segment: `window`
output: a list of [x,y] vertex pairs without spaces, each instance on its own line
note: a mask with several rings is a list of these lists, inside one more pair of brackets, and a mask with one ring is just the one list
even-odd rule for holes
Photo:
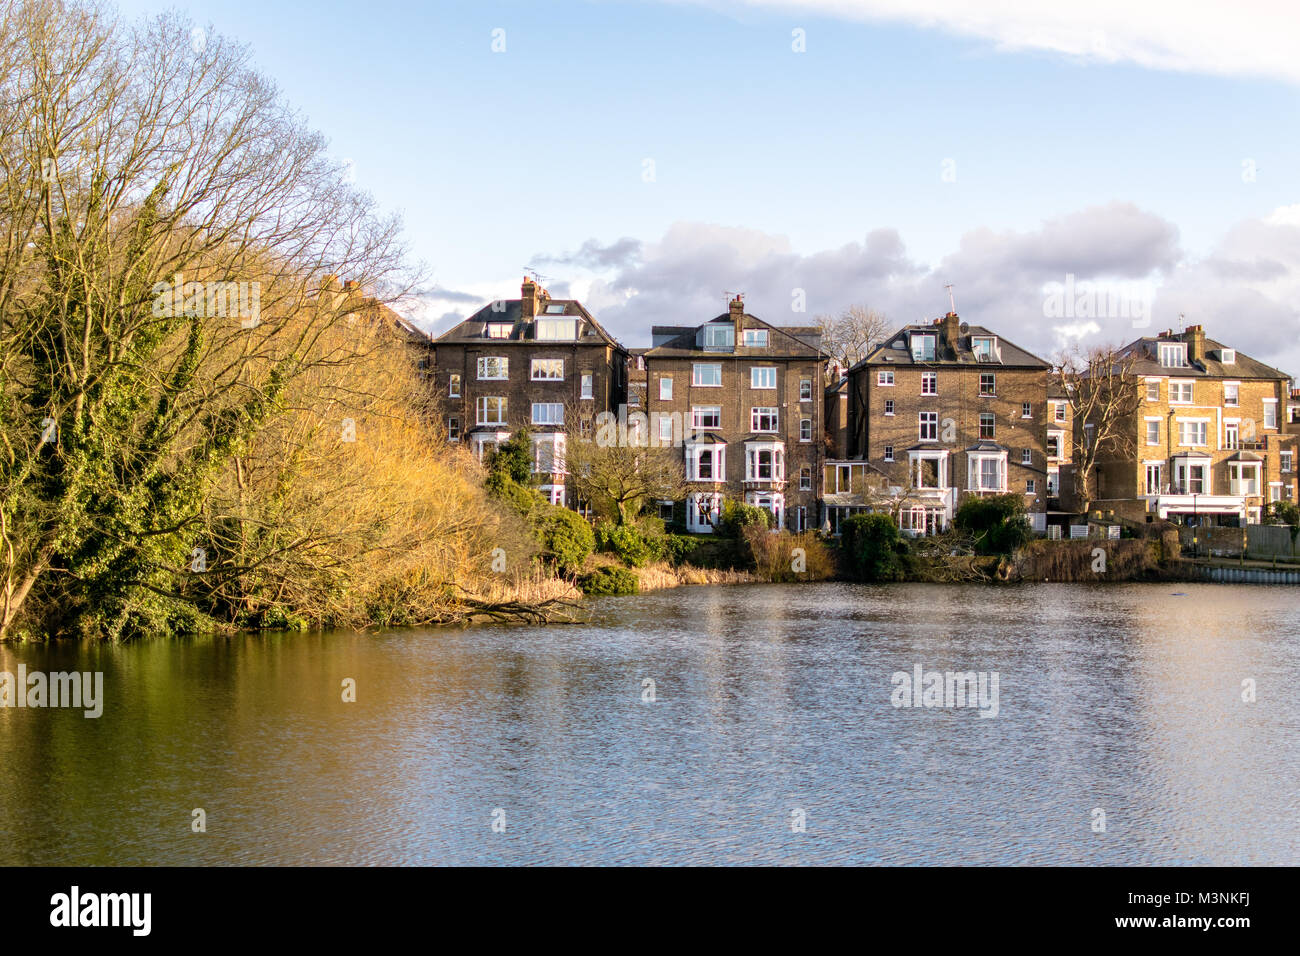
[[745,329],[743,332],[743,344],[747,347],[767,347],[768,343],[768,331],[761,329]]
[[1046,449],[1049,458],[1058,459],[1062,457],[1061,451],[1062,447],[1063,437],[1062,433],[1058,432],[1049,432],[1047,436]]
[[777,409],[773,407],[753,407],[751,411],[751,430],[755,432],[773,432],[777,431],[778,420]]
[[998,491],[1003,488],[1002,473],[1002,460],[996,457],[986,456],[978,459],[977,488],[982,491]]
[[884,403],[884,414],[887,416],[893,416],[895,413],[895,404],[894,400],[886,400]]
[[507,401],[505,397],[495,397],[486,396],[477,398],[477,425],[503,425],[506,421]]
[[894,445],[886,445],[884,448],[883,460],[887,462],[892,462],[895,460],[894,455]]
[[1220,350],[1220,360],[1222,364],[1235,364],[1235,349],[1229,349],[1225,348]]
[[594,395],[594,385],[592,373],[583,373],[581,377],[581,399],[593,399]]
[[658,439],[661,446],[671,446],[674,440],[673,429],[673,415],[654,413],[652,417],[658,418]]
[[812,381],[809,379],[800,379],[800,402],[812,401]]
[[546,341],[572,341],[577,339],[577,320],[573,318],[537,318],[535,322],[535,339]]
[[722,509],[722,495],[713,493],[697,493],[687,497],[687,526],[689,530],[700,532],[710,532]]
[[781,481],[784,475],[783,464],[783,452],[779,447],[767,446],[756,446],[749,449],[747,455],[747,466],[746,481]]
[[979,384],[979,396],[995,396],[996,377],[995,373],[980,373]]
[[589,439],[592,437],[593,429],[593,423],[591,419],[585,418],[580,420],[579,425],[580,436],[584,439]]
[[1240,432],[1239,423],[1235,422],[1225,422],[1224,427],[1224,443],[1223,447],[1226,449],[1237,449],[1239,446],[1239,434]]
[[923,372],[921,378],[921,394],[924,396],[930,396],[937,395],[937,372]]
[[531,381],[558,381],[564,379],[564,359],[531,359]]
[[563,314],[565,310],[565,304],[548,304],[545,309],[545,313],[551,315]]
[[531,420],[533,424],[548,425],[558,425],[564,423],[564,407],[562,403],[532,403]]
[[725,446],[716,445],[689,445],[687,449],[686,466],[688,480],[697,481],[724,481],[725,471],[724,467]]
[[997,358],[996,337],[972,337],[972,350],[978,362],[989,362],[993,361]]
[[718,323],[704,326],[703,331],[702,347],[708,350],[721,351],[731,351],[734,347],[734,327],[729,323]]
[[1179,443],[1184,446],[1206,446],[1207,421],[1187,421],[1179,420]]
[[1282,473],[1290,473],[1293,469],[1293,463],[1294,455],[1293,451],[1285,450],[1280,452],[1280,469]]
[[1158,495],[1162,492],[1163,486],[1163,476],[1164,464],[1160,462],[1150,462],[1145,465],[1145,484],[1146,494],[1151,495]]
[[1022,405],[1022,418],[1032,418],[1032,406],[1030,402],[1024,402]]
[[628,405],[631,407],[638,407],[642,405],[641,392],[639,388],[630,388],[628,395]]
[[707,364],[693,364],[693,385],[697,387],[721,387],[722,381],[721,364],[711,363]]
[[1026,479],[1026,494],[1035,494],[1036,490],[1036,483],[1034,479]]
[[452,373],[449,378],[449,397],[456,398],[461,398],[461,375],[458,373]]
[[776,367],[751,367],[751,388],[756,389],[776,389]]
[[1160,419],[1150,419],[1145,421],[1146,445],[1160,445]]
[[1170,380],[1170,404],[1191,404],[1193,400],[1193,383],[1189,381],[1174,381]]
[[836,467],[836,489],[837,493],[847,493],[851,492],[851,482],[852,470],[850,466],[844,465]]
[[503,380],[508,379],[508,359],[504,357],[480,357],[477,361],[477,376],[479,380]]
[[919,489],[938,489],[945,486],[946,478],[945,471],[946,461],[941,458],[921,455],[913,455],[910,467],[913,486]]
[[891,387],[895,384],[894,379],[894,374],[893,370],[882,370],[878,372],[877,383],[878,387]]
[[911,349],[913,361],[934,361],[936,356],[936,338],[935,334],[913,333],[911,337]]
[[459,442],[461,437],[461,427],[459,417],[450,417],[448,421],[448,440],[451,442]]
[[545,435],[533,436],[533,472],[543,474],[564,473],[565,436],[561,434],[549,434]]
[[810,442],[812,439],[812,423],[811,419],[800,419],[799,440],[802,442]]
[[979,420],[979,438],[982,440],[992,440],[995,435],[995,416],[991,413],[980,413]]
[[674,519],[674,503],[671,501],[659,501],[659,518],[666,523],[671,523]]
[[812,469],[808,466],[804,466],[800,468],[799,483],[799,489],[803,491],[807,491],[812,489]]
[[924,441],[938,441],[938,412],[921,412],[919,415],[919,440]]
[[1059,468],[1049,468],[1047,475],[1046,486],[1046,492],[1049,497],[1055,497],[1059,496],[1060,480]]
[[1259,464],[1230,463],[1228,468],[1229,484],[1229,493],[1233,495],[1254,496],[1260,495]]
[[1160,399],[1160,384],[1159,380],[1147,380],[1146,385],[1146,400],[1150,402],[1158,402]]
[[1269,428],[1276,429],[1278,425],[1278,402],[1273,399],[1265,399],[1263,406],[1263,428]]
[[1055,421],[1060,422],[1066,421],[1067,404],[1064,402],[1053,402],[1053,416]]
[[720,406],[694,406],[692,410],[692,426],[694,430],[720,429],[720,420],[721,410]]
[[513,327],[512,323],[489,323],[487,327],[487,334],[489,338],[498,339],[505,339],[510,337]]
[[659,379],[659,399],[662,401],[671,401],[673,396],[673,381],[671,376],[664,376]]
[[1233,382],[1224,382],[1224,406],[1239,406],[1239,383]]
[[1033,453],[1031,449],[1022,449],[1022,465],[1032,465],[1033,461]]
[[1159,364],[1164,367],[1177,368],[1187,367],[1186,348],[1186,343],[1161,343],[1159,347]]
[[1194,463],[1186,461],[1178,461],[1175,466],[1175,486],[1178,494],[1202,494],[1207,492],[1206,481],[1206,465],[1201,463]]

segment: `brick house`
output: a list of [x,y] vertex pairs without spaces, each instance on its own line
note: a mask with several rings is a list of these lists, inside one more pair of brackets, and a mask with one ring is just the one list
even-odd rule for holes
[[554,503],[578,507],[565,487],[564,459],[567,437],[566,409],[577,409],[583,423],[591,423],[599,413],[614,412],[626,402],[627,351],[576,300],[554,299],[532,279],[523,280],[520,299],[495,301],[433,340],[429,372],[444,408],[448,440],[465,442],[479,460],[525,425],[532,432],[534,468],[544,494]]
[[1180,333],[1167,332],[1134,341],[1119,351],[1121,356],[1132,361],[1141,401],[1132,417],[1131,446],[1124,454],[1101,452],[1098,457],[1094,506],[1134,520],[1169,519],[1200,524],[1236,526],[1260,521],[1264,507],[1273,500],[1297,501],[1296,435],[1287,433],[1285,418],[1290,389],[1289,376],[1207,336],[1202,326],[1195,325]]
[[693,490],[672,512],[691,532],[711,532],[721,512],[724,498],[731,497],[770,511],[777,527],[800,531],[816,527],[821,468],[824,358],[817,328],[774,326],[746,312],[740,296],[729,302],[729,311],[699,326],[654,326],[651,347],[644,353],[645,405],[653,440],[663,442],[680,434],[687,480]]
[[[1068,481],[1072,481],[1073,455],[1073,416],[1068,395],[1059,374],[1049,373],[1047,396],[1047,407],[1044,446],[1047,473],[1046,478],[1047,507],[1050,514],[1064,515],[1068,496],[1062,496],[1062,475]],[[1049,516],[1049,524],[1054,523]]]
[[1040,531],[1045,527],[1048,491],[1047,429],[1048,363],[983,327],[963,324],[954,312],[929,324],[908,325],[896,332],[849,371],[847,458],[868,463],[887,478],[891,505],[904,532],[916,535],[932,534],[947,528],[964,496],[1014,492],[1024,495],[1033,526]]

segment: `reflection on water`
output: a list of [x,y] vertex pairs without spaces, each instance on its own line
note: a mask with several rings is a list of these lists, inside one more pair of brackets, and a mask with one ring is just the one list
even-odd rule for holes
[[[1300,657],[1294,588],[1178,585],[981,587],[817,585],[696,588],[598,602],[592,626],[366,634],[273,635],[108,647],[0,647],[0,671],[104,671],[106,703],[98,721],[71,710],[0,709],[0,864],[375,863],[811,863],[1296,864],[1300,858],[1300,702],[1293,690]],[[998,672],[999,716],[983,720],[975,709],[895,709],[890,675],[918,664],[929,670]],[[206,811],[207,833],[191,832],[193,809]],[[793,810],[805,811],[807,832],[791,832]],[[357,702],[342,701],[344,679],[356,680]],[[1105,810],[1106,832],[1092,832],[1094,808]],[[1241,700],[1246,679],[1256,682],[1257,702]],[[644,678],[654,680],[655,703],[642,702]],[[505,832],[492,831],[495,810],[504,810]]]

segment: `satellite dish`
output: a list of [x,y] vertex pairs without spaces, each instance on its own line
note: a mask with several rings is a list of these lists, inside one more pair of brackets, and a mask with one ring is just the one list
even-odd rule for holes
[[968,323],[961,323],[959,327],[961,334],[965,334],[969,333],[970,327]]

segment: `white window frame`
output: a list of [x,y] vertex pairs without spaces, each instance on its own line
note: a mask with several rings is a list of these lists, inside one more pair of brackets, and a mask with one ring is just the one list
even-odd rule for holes
[[884,403],[884,415],[892,418],[895,414],[895,401],[891,399],[887,399]]
[[[745,443],[746,453],[746,482],[781,482],[785,480],[784,443],[759,441]],[[763,465],[762,456],[766,454],[771,456],[770,462],[771,476],[762,477],[761,472]]]
[[[532,358],[530,362],[530,380],[540,382],[563,381],[565,377],[564,364],[564,358]],[[558,362],[558,375],[540,374],[542,370],[554,368]]]
[[[692,420],[692,429],[697,431],[706,430],[721,430],[721,416],[722,410],[721,406],[693,406],[691,410]],[[716,424],[708,425],[701,424],[705,413],[712,413],[710,417],[715,418]]]
[[879,370],[877,374],[877,387],[894,387],[895,383],[895,372],[891,369]]
[[812,383],[812,379],[800,378],[800,402],[813,401]]
[[[1185,406],[1194,404],[1194,380],[1176,379],[1169,379],[1169,404]],[[1182,396],[1185,387],[1187,394],[1185,400]]]
[[[939,429],[939,419],[938,412],[926,411],[918,412],[918,441],[938,441]],[[933,437],[926,437],[927,425],[931,426],[933,431]]]
[[449,397],[454,398],[458,398],[462,397],[461,392],[461,373],[451,373],[449,377]]
[[921,396],[937,396],[937,372],[933,371],[924,371],[921,376]]
[[799,441],[803,443],[808,443],[812,441],[812,420],[809,418],[800,419],[799,432]]
[[581,374],[581,399],[586,400],[590,400],[594,399],[594,375],[590,372],[586,372]]
[[671,401],[673,397],[673,379],[671,375],[665,375],[660,377],[659,382],[659,401]]
[[[686,519],[687,529],[694,533],[713,533],[721,514],[723,494],[716,492],[692,492],[687,497]],[[700,504],[706,500],[711,504],[708,521],[701,521],[702,511]]]
[[925,333],[913,332],[910,337],[909,346],[913,362],[926,362],[935,361],[937,354],[937,336],[933,333]]
[[[1144,416],[1145,442],[1146,446],[1157,446],[1161,443],[1160,434],[1160,426],[1162,419],[1158,416]],[[1151,435],[1151,426],[1155,425],[1155,438],[1153,441]]]
[[1160,402],[1160,393],[1161,379],[1157,378],[1145,378],[1146,393],[1145,400],[1149,402]]
[[[770,406],[751,407],[751,432],[758,433],[775,433],[779,431],[779,408]],[[760,419],[771,417],[771,428],[760,428]]]
[[[533,402],[531,404],[530,423],[536,425],[564,425],[564,404],[556,402]],[[538,416],[541,409],[541,417]]]
[[[505,356],[479,356],[476,363],[477,381],[496,381],[509,380],[509,359]],[[495,370],[495,374],[490,373],[494,366],[490,363],[499,363]]]
[[[943,490],[950,487],[949,470],[949,452],[945,450],[928,450],[918,449],[909,451],[909,477],[913,487],[920,490]],[[926,486],[921,483],[921,476],[924,472],[920,464],[927,461],[937,462],[936,469],[936,484],[932,486]]]
[[[687,480],[692,482],[715,483],[725,482],[726,469],[726,445],[719,442],[688,442],[684,444],[685,460],[685,468]],[[700,477],[700,460],[704,452],[709,453],[712,477]]]
[[1263,402],[1263,422],[1261,427],[1276,430],[1278,427],[1279,416],[1278,412],[1279,404],[1277,399],[1271,398],[1266,398],[1262,400]]
[[[699,388],[722,388],[722,363],[694,363],[692,367],[692,386]],[[702,382],[702,376],[705,370],[716,370],[717,382]]]
[[768,347],[769,339],[768,330],[762,329],[747,328],[742,330],[742,340],[744,347],[749,347],[764,348]]
[[[1240,407],[1240,382],[1232,381],[1223,381],[1224,397],[1224,407]],[[1231,388],[1231,398],[1229,394]]]
[[[1186,448],[1200,448],[1208,446],[1208,434],[1209,418],[1203,418],[1188,419],[1184,418],[1177,418],[1176,422],[1178,426],[1178,446]],[[1200,442],[1189,442],[1184,439],[1188,436],[1184,426],[1199,426],[1200,438]]]
[[[968,466],[967,470],[968,484],[968,490],[976,492],[1007,492],[1007,454],[1003,452],[968,452]],[[985,484],[983,466],[985,462],[994,462],[997,466],[997,485],[992,487]]]
[[[506,396],[479,396],[476,402],[476,425],[482,426],[499,425],[507,425],[508,413],[508,401]],[[487,418],[487,412],[490,407],[489,403],[499,403],[495,406],[499,414],[499,418]]]
[[[536,434],[532,436],[532,473],[537,474],[566,474],[566,463],[567,439],[564,432]],[[548,469],[542,469],[543,460],[541,452],[542,446],[550,445],[550,459],[549,463],[552,467]]]
[[751,389],[758,390],[777,389],[777,371],[775,366],[751,366]]
[[534,338],[538,341],[576,341],[578,337],[578,322],[576,317],[539,317],[534,319]]
[[1159,363],[1164,368],[1188,368],[1186,343],[1179,343],[1161,342],[1158,349]]
[[508,339],[513,331],[513,323],[503,322],[489,322],[487,325],[487,337],[491,339]]

